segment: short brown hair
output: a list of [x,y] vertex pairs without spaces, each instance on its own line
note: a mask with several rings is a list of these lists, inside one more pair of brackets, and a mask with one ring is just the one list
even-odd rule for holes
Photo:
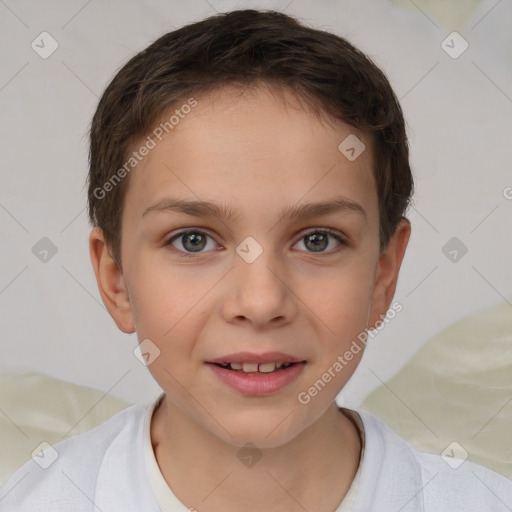
[[133,143],[148,135],[166,111],[193,96],[219,89],[225,85],[237,85],[248,88],[260,84],[274,85],[292,91],[314,110],[362,130],[372,137],[374,172],[379,202],[380,250],[384,249],[408,207],[413,190],[413,180],[409,164],[407,135],[401,107],[385,75],[368,57],[342,37],[305,26],[292,17],[276,11],[236,10],[210,17],[165,34],[129,60],[117,73],[102,95],[91,123],[88,184],[89,219],[92,225],[101,227],[116,263],[121,264],[120,246],[122,210],[128,179],[112,179],[125,163]]

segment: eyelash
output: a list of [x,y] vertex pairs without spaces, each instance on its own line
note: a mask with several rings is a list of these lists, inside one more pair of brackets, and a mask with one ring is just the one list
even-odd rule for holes
[[[296,243],[300,241],[308,235],[315,233],[325,233],[336,239],[340,244],[340,246],[333,250],[326,252],[320,252],[316,253],[311,251],[300,251],[303,252],[309,252],[309,254],[320,254],[318,255],[326,254],[328,255],[337,252],[342,247],[347,245],[347,242],[340,236],[336,230],[329,228],[315,228],[303,233]],[[172,247],[173,250],[177,251],[178,255],[181,257],[189,258],[204,254],[204,252],[195,252],[197,253],[183,251],[172,246],[172,242],[186,234],[191,233],[200,233],[212,239],[214,238],[200,229],[187,229],[178,232],[166,241],[164,245]]]

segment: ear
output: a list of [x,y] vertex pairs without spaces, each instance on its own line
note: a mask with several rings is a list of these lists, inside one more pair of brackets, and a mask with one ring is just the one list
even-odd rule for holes
[[114,261],[110,253],[109,248],[105,240],[102,228],[95,227],[91,232],[89,238],[89,247],[91,260],[94,270],[99,291],[104,304],[118,327],[122,331],[126,333],[131,333],[135,332],[135,328],[131,306],[124,278],[122,272]]
[[380,255],[376,271],[376,277],[374,285],[372,303],[370,310],[369,321],[369,329],[375,328],[375,323],[386,315],[394,296],[400,268],[411,233],[411,227],[410,223],[406,218],[402,218],[397,227],[386,248]]

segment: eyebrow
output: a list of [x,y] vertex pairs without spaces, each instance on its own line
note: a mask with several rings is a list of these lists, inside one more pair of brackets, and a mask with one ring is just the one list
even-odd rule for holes
[[[187,200],[172,198],[166,198],[159,201],[155,204],[146,208],[142,215],[142,218],[148,214],[154,212],[176,212],[198,217],[205,217],[212,216],[229,220],[235,220],[239,214],[236,210],[229,206],[211,201]],[[360,204],[342,196],[326,202],[316,202],[292,206],[281,209],[278,215],[279,222],[292,219],[301,220],[318,216],[344,212],[351,213],[356,213],[362,216],[367,222],[367,215],[365,210]]]

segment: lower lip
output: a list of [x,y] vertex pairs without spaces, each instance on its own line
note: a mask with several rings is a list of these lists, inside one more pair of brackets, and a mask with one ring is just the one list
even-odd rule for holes
[[306,362],[301,362],[294,364],[286,369],[282,369],[274,373],[246,373],[226,369],[211,363],[207,363],[217,377],[225,384],[244,395],[258,396],[269,395],[277,392],[298,378],[305,366]]

